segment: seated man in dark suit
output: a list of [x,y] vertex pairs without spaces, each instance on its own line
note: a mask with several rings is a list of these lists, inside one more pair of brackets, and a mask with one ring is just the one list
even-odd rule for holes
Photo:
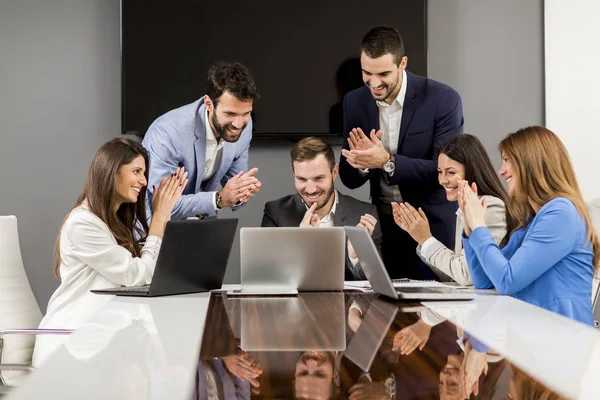
[[[318,227],[351,226],[365,227],[371,233],[373,240],[379,251],[381,244],[381,232],[378,222],[378,214],[375,206],[355,199],[337,192],[334,187],[334,181],[338,172],[338,166],[335,162],[335,156],[332,148],[321,139],[313,137],[307,137],[298,142],[290,151],[297,193],[266,203],[262,223],[262,227]],[[346,263],[345,280],[357,280],[366,279],[352,245],[349,241]]]

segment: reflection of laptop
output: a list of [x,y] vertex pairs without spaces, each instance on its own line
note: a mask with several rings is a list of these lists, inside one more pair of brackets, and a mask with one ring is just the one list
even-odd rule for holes
[[237,219],[210,219],[206,220],[175,220],[167,223],[151,284],[139,286],[97,290],[91,290],[95,293],[128,296],[159,296],[208,291],[221,288],[237,226]]
[[386,335],[395,317],[398,310],[395,305],[376,299],[371,304],[363,319],[359,328],[352,338],[344,354],[346,358],[350,360],[365,372],[369,372],[374,358]]
[[344,294],[340,292],[330,293],[301,293],[297,296],[289,297],[251,297],[227,299],[239,302],[239,308],[241,316],[241,348],[245,351],[342,351],[346,349],[345,314],[345,307]]
[[374,291],[389,297],[396,299],[425,300],[470,300],[474,298],[474,291],[470,288],[465,289],[454,287],[394,287],[391,281],[379,254],[372,240],[371,236],[365,228],[345,227],[346,233],[358,256],[361,265]]
[[283,227],[265,228],[244,228],[240,229],[241,257],[241,291],[233,291],[228,294],[254,294],[295,293],[299,291],[330,291],[343,290],[345,261],[345,233],[343,227],[315,228]]

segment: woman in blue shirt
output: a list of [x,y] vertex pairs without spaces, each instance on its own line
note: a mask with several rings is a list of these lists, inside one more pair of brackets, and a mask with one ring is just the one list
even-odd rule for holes
[[502,158],[501,176],[506,179],[509,196],[508,211],[517,220],[517,227],[511,232],[508,244],[502,250],[497,246],[484,221],[485,205],[478,199],[476,186],[463,181],[459,187],[459,205],[465,216],[464,245],[465,253],[475,288],[495,288],[501,294],[514,297],[587,324],[593,325],[591,297],[593,275],[599,260],[600,242],[581,194],[566,148],[556,135],[544,127],[532,126],[508,135],[499,145]]

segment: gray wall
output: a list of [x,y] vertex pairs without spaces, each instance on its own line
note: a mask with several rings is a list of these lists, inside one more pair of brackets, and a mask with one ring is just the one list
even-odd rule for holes
[[[52,246],[61,221],[81,189],[90,160],[99,145],[120,132],[119,0],[23,0],[15,1],[1,0],[0,10],[0,126],[2,130],[0,150],[0,215],[13,214],[19,218],[21,247],[27,272],[37,299],[43,309],[58,283],[52,276]],[[465,114],[465,130],[479,136],[492,154],[493,161],[498,165],[497,142],[508,132],[522,126],[543,123],[543,33],[541,0],[452,0],[429,0],[428,44],[429,48],[429,76],[450,84],[462,94]],[[291,142],[266,142],[256,140],[251,150],[250,165],[260,167],[259,177],[268,184],[244,209],[234,214],[243,226],[258,226],[262,217],[262,208],[265,201],[293,192],[293,183],[288,157]],[[228,283],[239,280],[239,247],[236,240],[226,277]],[[355,194],[357,198],[367,199],[366,186]],[[221,217],[232,216],[227,211]]]
[[543,0],[429,0],[428,19],[428,76],[448,84],[455,88],[462,97],[465,121],[465,132],[478,136],[486,147],[496,168],[500,168],[500,157],[496,146],[506,134],[525,126],[544,123]]
[[43,311],[49,298],[58,284],[52,273],[52,249],[60,223],[74,202],[83,185],[89,164],[97,148],[104,142],[120,133],[120,60],[119,37],[119,0],[1,0],[0,5],[0,183],[0,215],[17,215],[22,255],[31,286]]

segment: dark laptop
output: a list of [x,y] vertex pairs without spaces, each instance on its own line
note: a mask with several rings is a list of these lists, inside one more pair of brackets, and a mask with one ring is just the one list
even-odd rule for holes
[[92,290],[93,293],[126,296],[140,296],[149,297],[190,293],[203,292],[221,288],[238,223],[238,219],[209,219],[205,220],[174,220],[167,223],[160,251],[151,284],[139,286]]
[[[366,276],[370,283],[372,289],[376,292],[395,299],[416,300],[473,300],[475,296],[474,290],[471,288],[454,287],[439,283],[435,286],[429,287],[410,287],[410,282],[400,282],[396,285],[393,284],[369,233],[365,228],[349,227],[344,227],[348,238],[354,247]],[[431,282],[426,285],[433,285]]]

